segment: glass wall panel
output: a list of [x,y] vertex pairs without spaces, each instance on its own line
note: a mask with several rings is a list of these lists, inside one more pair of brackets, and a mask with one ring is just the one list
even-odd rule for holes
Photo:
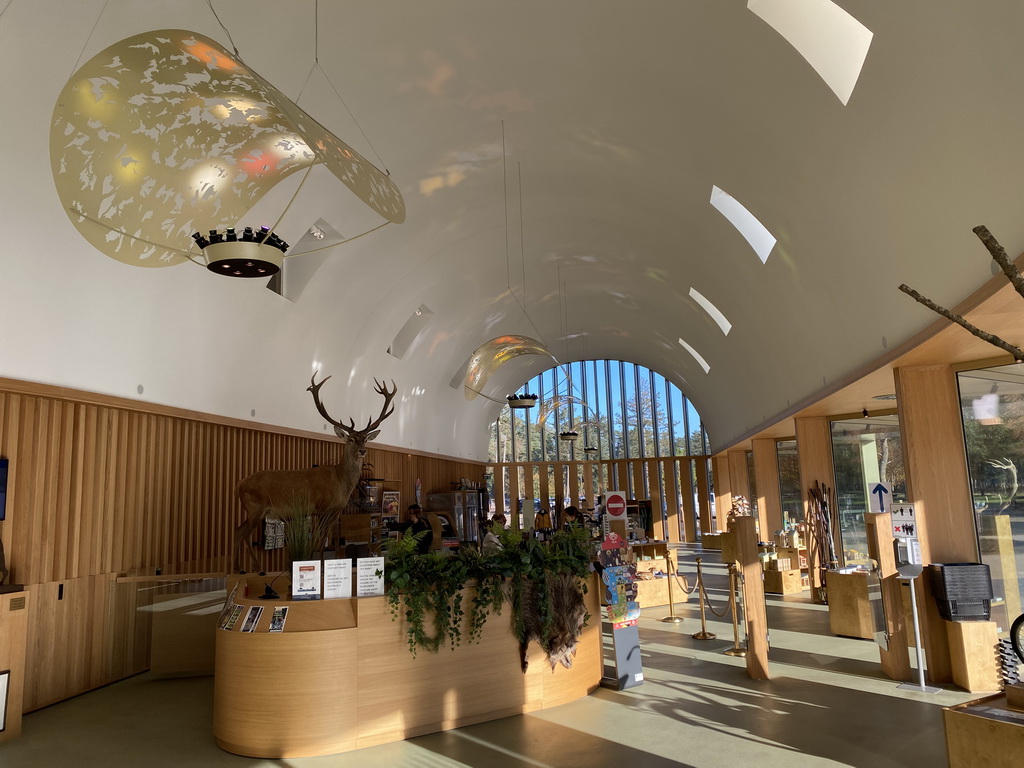
[[776,444],[783,519],[792,522],[797,522],[802,520],[804,516],[803,507],[803,495],[800,487],[797,445],[795,440],[780,440]]
[[1021,491],[1019,473],[1024,464],[1024,365],[1011,365],[982,370],[965,372],[958,374],[963,423],[979,550],[982,562],[989,565],[996,600],[992,606],[992,617],[1005,631],[1011,621],[1022,612],[1021,595],[1024,590],[1024,495]]
[[[535,393],[539,397],[537,407],[530,409],[502,409],[498,419],[491,425],[490,456],[494,462],[559,462],[588,460],[639,459],[678,455],[706,455],[708,445],[699,414],[680,390],[661,375],[631,363],[599,360],[573,363],[555,367],[533,378],[517,391]],[[560,441],[559,433],[573,428],[581,434],[576,442]],[[642,494],[651,494],[652,477],[647,477]],[[584,452],[585,447],[594,448],[592,452]]]
[[892,485],[892,502],[901,503],[907,500],[902,446],[897,415],[890,415],[831,422],[831,436],[836,486],[835,490],[840,526],[840,538],[846,565],[854,564],[868,560],[868,553],[865,514],[870,507],[870,491],[880,482]]

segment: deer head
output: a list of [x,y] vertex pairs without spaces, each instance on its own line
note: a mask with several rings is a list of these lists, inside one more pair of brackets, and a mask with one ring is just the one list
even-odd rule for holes
[[318,370],[311,378],[311,385],[306,389],[312,393],[316,408],[322,417],[329,423],[333,425],[337,436],[346,444],[354,448],[361,459],[366,453],[365,444],[379,435],[378,426],[395,411],[392,402],[398,388],[392,380],[390,388],[375,379],[375,391],[383,396],[385,400],[379,416],[375,419],[370,419],[366,427],[362,429],[356,429],[354,419],[347,425],[332,418],[320,399],[319,392],[322,387],[332,376],[327,376],[318,384],[315,380]]

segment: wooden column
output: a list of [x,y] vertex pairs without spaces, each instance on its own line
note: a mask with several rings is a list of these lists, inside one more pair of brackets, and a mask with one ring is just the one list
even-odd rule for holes
[[692,477],[692,459],[682,458],[678,460],[678,479],[681,502],[681,513],[683,525],[683,541],[696,544],[697,538],[697,527],[698,513],[694,500],[694,489]]
[[645,462],[650,490],[649,495],[652,509],[653,535],[656,540],[666,540],[665,528],[662,505],[661,474],[659,470],[663,466],[661,460],[652,459]]
[[804,519],[808,519],[809,513],[808,491],[813,487],[816,481],[831,488],[835,487],[831,442],[830,422],[824,417],[795,418],[795,425],[801,493],[803,501]]
[[[829,421],[823,417],[795,418],[799,473],[804,519],[808,521],[810,514],[809,490],[817,483],[834,490],[835,486],[831,444],[831,433]],[[821,585],[821,580],[817,569],[811,568],[810,577],[812,590]],[[833,532],[833,537],[837,554],[842,552],[839,526],[835,525]],[[816,545],[808,527],[807,543],[809,558]]]
[[[901,368],[894,370],[906,475],[908,500],[915,505],[923,562],[975,562],[979,560],[972,502],[964,447],[960,406],[954,371],[947,364]],[[919,604],[922,608],[922,625],[929,677],[934,682],[951,682],[952,674],[947,634],[924,579],[917,579]]]
[[758,556],[758,535],[755,529],[755,519],[749,515],[734,518],[730,530],[734,532],[739,568],[743,576],[743,614],[747,637],[746,663],[748,674],[753,680],[764,680],[770,678],[768,666],[768,638],[762,569]]
[[905,681],[913,679],[908,648],[908,638],[912,628],[908,628],[905,618],[901,583],[897,573],[893,545],[891,516],[888,512],[883,514],[866,514],[866,521],[869,555],[879,563],[881,586],[881,597],[885,611],[886,629],[888,636],[888,650],[879,648],[882,670],[891,679]]
[[777,453],[775,440],[770,438],[752,440],[752,444],[758,503],[758,516],[762,541],[770,541],[774,531],[782,529],[783,522]]
[[547,464],[542,464],[537,467],[540,473],[540,488],[541,498],[545,499],[549,499],[551,495],[550,490],[550,483],[551,465]]
[[568,465],[569,477],[569,491],[570,499],[569,504],[578,508],[580,501],[579,472],[579,462],[572,462]]
[[586,501],[586,507],[590,508],[594,507],[594,462],[588,461],[584,463],[584,483],[585,489],[584,494]]
[[[531,529],[533,528],[535,489],[534,470],[534,466],[529,464],[525,464],[520,467],[523,481],[524,511],[524,527]],[[547,500],[543,499],[542,508],[547,508]]]
[[732,491],[733,496],[741,496],[750,501],[751,497],[749,483],[749,476],[746,452],[742,450],[735,450],[727,452],[729,471],[729,485]]
[[495,513],[507,514],[504,503],[505,489],[505,484],[503,467],[499,466],[495,466],[493,470],[494,474],[494,495]]
[[714,483],[716,504],[717,526],[719,530],[723,529],[723,523],[732,507],[732,496],[727,453],[712,458],[712,468]]
[[511,530],[520,530],[522,526],[520,516],[518,513],[520,493],[519,486],[519,474],[518,467],[513,464],[508,465],[509,479],[509,489],[508,491],[510,500],[509,521]]
[[667,506],[667,520],[666,525],[668,542],[675,543],[692,540],[684,536],[680,537],[680,522],[681,499],[679,491],[680,486],[676,478],[677,464],[689,466],[685,460],[665,459],[663,465]]
[[[557,462],[554,468],[554,482],[555,486],[554,493],[556,504],[560,507],[564,506],[565,488],[565,472],[563,462]],[[548,503],[545,499],[545,506]]]
[[[711,518],[711,489],[708,482],[708,462],[704,459],[698,459],[696,467],[697,475],[697,503],[700,508],[700,534],[716,534]],[[732,496],[729,492],[729,473],[722,468],[720,463],[712,459],[712,467],[715,473],[715,494],[716,510],[724,520],[732,504]]]

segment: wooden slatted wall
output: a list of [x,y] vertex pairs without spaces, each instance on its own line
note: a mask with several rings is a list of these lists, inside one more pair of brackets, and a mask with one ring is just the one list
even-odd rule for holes
[[[27,584],[32,593],[24,710],[29,711],[146,669],[148,665],[149,624],[138,610],[149,602],[149,591],[114,581],[117,574],[196,573],[225,571],[230,565],[233,532],[243,516],[233,490],[240,479],[259,469],[299,468],[338,461],[341,446],[336,438],[274,428],[60,388],[0,379],[0,456],[10,459],[5,520],[0,527],[12,583]],[[452,480],[482,480],[483,464],[373,447],[368,454],[376,476],[398,480],[404,505],[412,501],[418,477],[424,494],[451,489]],[[280,552],[266,564],[279,567]]]
[[[553,496],[558,504],[581,504],[577,499],[584,498],[583,507],[593,508],[597,496],[608,490],[624,490],[634,498],[651,499],[654,516],[654,536],[672,541],[696,541],[696,515],[700,516],[703,531],[710,531],[711,499],[708,491],[707,456],[608,460],[573,462],[512,462],[492,465],[494,476],[495,511],[510,514],[516,507],[515,498],[527,499],[526,509],[532,509],[535,488],[539,487],[541,503]],[[695,509],[690,480],[693,464],[697,465],[698,483],[698,503]],[[539,475],[539,482],[521,481]],[[547,484],[549,475],[553,476],[553,483]]]

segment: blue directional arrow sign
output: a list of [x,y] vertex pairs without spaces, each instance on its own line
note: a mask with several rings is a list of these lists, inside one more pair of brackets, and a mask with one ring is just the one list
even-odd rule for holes
[[870,494],[871,513],[876,514],[886,513],[887,509],[887,501],[886,497],[891,497],[891,485],[886,483],[876,483],[870,490]]

